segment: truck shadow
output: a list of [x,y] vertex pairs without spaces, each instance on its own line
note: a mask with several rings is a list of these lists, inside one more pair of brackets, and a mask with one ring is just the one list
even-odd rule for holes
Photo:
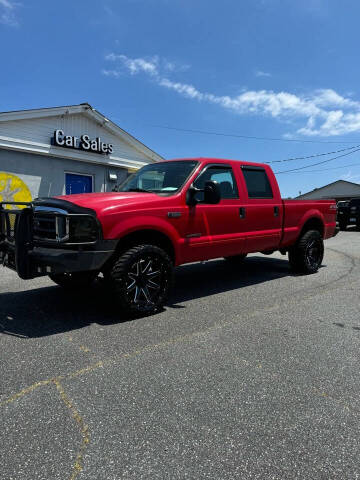
[[[116,308],[114,301],[99,279],[90,292],[83,293],[75,292],[69,293],[56,286],[0,294],[0,333],[23,338],[35,338],[62,333],[83,328],[93,323],[104,325],[109,325],[127,321]],[[198,263],[181,266],[176,270],[175,281],[175,287],[165,308],[186,308],[183,303],[187,301],[266,282],[293,275],[289,268],[287,260],[262,256],[249,258],[239,266],[232,265],[222,260],[216,260],[202,264]]]
[[239,264],[233,264],[221,260],[211,261],[204,264],[198,263],[194,264],[184,265],[178,268],[175,279],[175,287],[169,299],[167,306],[171,308],[179,308],[179,304],[187,301],[220,293],[271,281],[288,276],[289,277],[298,276],[290,270],[288,262],[286,258],[282,259],[271,257],[265,257],[261,255],[249,257]]

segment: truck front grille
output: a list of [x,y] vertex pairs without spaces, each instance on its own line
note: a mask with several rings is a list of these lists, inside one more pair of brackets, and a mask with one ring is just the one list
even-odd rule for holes
[[51,240],[56,241],[56,216],[52,214],[34,214],[33,229],[33,234],[35,239]]
[[55,242],[60,242],[68,240],[69,228],[69,221],[67,216],[63,214],[58,214],[54,212],[46,212],[42,211],[38,212],[35,211],[33,219],[33,236],[34,240],[39,240]]

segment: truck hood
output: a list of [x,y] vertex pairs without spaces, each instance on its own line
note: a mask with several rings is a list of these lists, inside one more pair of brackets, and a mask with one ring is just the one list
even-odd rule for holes
[[116,212],[117,211],[126,210],[127,207],[137,205],[147,205],[157,203],[161,203],[169,197],[160,196],[154,193],[134,192],[110,192],[108,193],[100,193],[78,194],[59,196],[55,197],[55,198],[69,202],[81,207],[92,209],[99,215],[104,215]]

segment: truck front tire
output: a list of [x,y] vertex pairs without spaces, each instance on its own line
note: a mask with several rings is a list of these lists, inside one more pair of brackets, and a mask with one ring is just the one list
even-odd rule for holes
[[110,270],[107,272],[106,279],[113,289],[118,304],[124,313],[134,315],[138,315],[151,314],[161,310],[168,296],[169,291],[172,284],[173,274],[173,265],[171,260],[167,253],[159,247],[152,245],[137,245],[124,252],[115,262]]
[[324,254],[324,248],[323,239],[319,231],[311,230],[306,232],[301,236],[296,245],[289,250],[289,262],[293,271],[300,273],[311,274],[317,272],[322,262]]

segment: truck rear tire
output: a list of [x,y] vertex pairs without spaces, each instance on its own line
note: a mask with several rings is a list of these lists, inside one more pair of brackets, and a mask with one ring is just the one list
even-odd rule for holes
[[173,264],[167,253],[159,247],[152,245],[137,245],[124,252],[115,262],[106,275],[106,279],[113,289],[116,296],[117,303],[125,314],[136,315],[142,315],[155,313],[161,309],[166,301],[172,284],[173,276]]
[[73,273],[69,273],[55,274],[49,275],[49,278],[58,285],[68,290],[73,289],[84,289],[90,286],[94,282],[98,275],[98,272],[75,272]]
[[302,235],[295,246],[289,249],[289,262],[293,271],[306,274],[311,274],[317,272],[322,262],[324,254],[324,248],[323,239],[319,231],[313,230],[309,230]]

